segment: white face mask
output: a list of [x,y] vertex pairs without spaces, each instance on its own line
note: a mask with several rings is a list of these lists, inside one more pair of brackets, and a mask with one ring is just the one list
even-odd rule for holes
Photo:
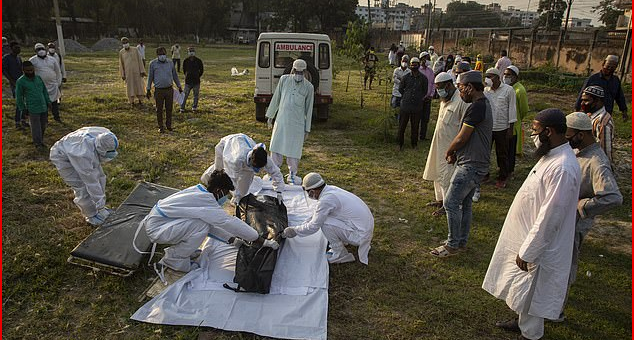
[[436,89],[437,93],[438,93],[439,97],[444,98],[448,95],[448,92],[444,89]]
[[36,52],[38,57],[45,57],[47,53],[46,50],[39,50]]
[[485,80],[484,81],[486,86],[488,87],[492,87],[493,85],[493,81],[489,78],[485,78]]
[[511,85],[512,83],[512,79],[510,77],[506,76],[504,76],[503,79],[503,83],[508,84],[506,85]]
[[303,74],[294,74],[294,80],[297,82],[301,82],[304,78]]
[[167,59],[166,55],[160,55],[159,54],[158,59],[160,62],[165,62]]
[[48,50],[51,55],[54,54],[55,54],[56,51],[55,48],[49,48]]
[[402,62],[401,65],[402,68],[407,68],[408,67],[408,63],[406,62]]
[[123,46],[124,49],[128,49],[130,46],[130,44],[128,43],[124,43]]
[[195,52],[191,51],[187,53],[190,55],[188,56],[195,56]]
[[539,139],[539,135],[536,135],[532,136],[532,138],[536,147],[536,148],[540,148],[542,144],[542,143]]

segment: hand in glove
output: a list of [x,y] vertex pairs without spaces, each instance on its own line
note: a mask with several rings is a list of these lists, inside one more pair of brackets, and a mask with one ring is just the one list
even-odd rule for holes
[[295,229],[291,227],[289,227],[285,229],[282,234],[282,237],[287,238],[292,238],[298,235]]
[[279,245],[276,241],[272,240],[271,240],[265,239],[262,246],[265,247],[269,247],[275,250],[279,248]]
[[236,237],[234,237],[232,242],[230,239],[230,244],[237,248],[239,248],[243,245],[246,245],[247,243],[241,239]]
[[267,125],[268,129],[272,129],[273,127],[273,120],[272,118],[268,118],[267,123]]

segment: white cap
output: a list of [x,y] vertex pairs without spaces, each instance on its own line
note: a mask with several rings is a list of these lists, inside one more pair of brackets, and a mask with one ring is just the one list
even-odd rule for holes
[[421,59],[426,56],[429,56],[429,53],[426,51],[422,51],[424,52],[421,52],[419,56]]
[[297,71],[304,71],[307,67],[307,65],[305,61],[301,59],[298,59],[293,62],[293,69]]
[[428,50],[435,50],[434,46],[431,46],[431,44],[428,48]]
[[411,57],[410,64],[415,63],[421,64],[420,63],[420,59],[416,57],[413,57],[412,59]]
[[515,75],[519,75],[519,70],[516,66],[512,65],[510,66],[508,66],[507,69],[509,69],[515,73]]
[[566,118],[566,123],[567,127],[578,130],[583,131],[591,131],[593,128],[592,123],[592,119],[586,113],[580,112],[574,112],[567,115]]
[[441,72],[435,77],[434,82],[436,83],[440,83],[448,81],[453,81],[453,77],[447,72]]
[[500,77],[501,75],[500,71],[496,68],[494,67],[486,70],[485,75],[491,74]]
[[309,190],[314,189],[323,185],[325,182],[319,173],[311,172],[304,176],[302,186],[304,190]]
[[43,49],[47,49],[46,48],[42,43],[36,43],[34,47],[35,50],[38,50],[39,48]]

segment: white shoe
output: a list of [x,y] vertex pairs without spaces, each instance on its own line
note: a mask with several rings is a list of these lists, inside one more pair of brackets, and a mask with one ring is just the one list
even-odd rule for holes
[[481,192],[480,193],[480,188],[476,188],[476,189],[472,198],[473,203],[474,202],[478,202],[480,198]]
[[328,262],[332,264],[338,264],[352,262],[356,261],[354,255],[350,253],[346,253],[345,255],[336,257],[332,256],[328,258]]

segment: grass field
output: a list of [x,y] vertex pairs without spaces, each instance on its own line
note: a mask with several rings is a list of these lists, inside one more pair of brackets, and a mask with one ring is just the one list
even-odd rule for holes
[[[340,71],[335,81],[331,118],[325,123],[314,123],[300,166],[300,175],[313,171],[321,172],[328,182],[348,189],[365,200],[374,213],[376,225],[369,267],[354,263],[330,267],[328,334],[334,340],[359,339],[514,339],[514,335],[495,329],[493,322],[513,316],[504,303],[493,298],[480,288],[506,212],[534,161],[528,156],[518,160],[515,177],[505,191],[483,186],[481,202],[474,204],[474,217],[468,253],[446,259],[429,257],[428,248],[442,242],[447,235],[446,219],[430,217],[432,210],[424,205],[433,199],[433,185],[421,179],[430,141],[419,144],[419,149],[395,152],[395,126],[390,117],[384,84],[364,93],[364,108],[360,104],[361,83],[358,70],[352,72],[349,90],[345,93],[347,70]],[[254,335],[188,327],[160,326],[134,322],[128,318],[142,305],[136,300],[156,274],[147,267],[126,279],[66,264],[71,249],[94,230],[84,222],[72,201],[72,195],[48,160],[48,153],[35,151],[28,132],[16,131],[13,126],[13,100],[3,100],[2,141],[3,263],[3,339],[262,339]],[[93,125],[109,127],[121,139],[119,158],[103,167],[108,177],[107,191],[109,206],[117,207],[140,179],[181,189],[194,184],[213,159],[213,146],[223,135],[242,132],[268,144],[271,135],[265,124],[254,121],[253,77],[229,77],[231,66],[253,70],[255,50],[251,47],[214,46],[197,49],[207,68],[202,82],[200,109],[197,113],[175,114],[173,134],[158,135],[153,109],[131,109],[127,103],[124,85],[118,75],[116,53],[71,54],[65,59],[69,82],[65,84],[61,113],[64,125],[51,121],[45,136],[47,146],[79,127]],[[626,202],[601,218],[589,236],[581,256],[578,280],[571,291],[564,324],[546,324],[546,339],[631,339],[631,124],[617,120],[617,156],[619,183]],[[555,89],[533,91],[528,83],[531,113],[553,105],[571,113],[576,94]],[[433,133],[438,103],[434,103],[428,137]]]

